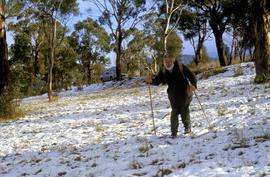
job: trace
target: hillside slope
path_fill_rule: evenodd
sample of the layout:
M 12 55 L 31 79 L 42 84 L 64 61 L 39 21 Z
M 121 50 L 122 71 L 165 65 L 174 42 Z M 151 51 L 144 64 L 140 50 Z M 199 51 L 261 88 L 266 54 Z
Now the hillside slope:
M 167 86 L 152 87 L 155 118 L 157 129 L 157 136 L 153 135 L 152 128 L 152 123 L 147 86 L 143 85 L 139 79 L 135 82 L 117 84 L 110 82 L 103 85 L 95 85 L 85 88 L 81 91 L 75 90 L 61 93 L 59 100 L 52 103 L 47 102 L 45 96 L 28 98 L 22 101 L 22 108 L 29 110 L 28 114 L 19 120 L 11 122 L 0 123 L 0 177 L 27 176 L 83 176 L 87 177 L 112 176 L 160 176 L 164 175 L 173 176 L 196 176 L 200 177 L 217 176 L 270 176 L 270 84 L 254 85 L 253 81 L 255 72 L 253 63 L 246 63 L 225 68 L 226 72 L 208 78 L 199 80 L 197 93 L 211 122 L 218 131 L 207 133 L 208 124 L 195 97 L 194 97 L 190 108 L 194 137 L 182 135 L 183 129 L 181 122 L 179 129 L 180 136 L 174 140 L 169 137 L 170 133 L 169 115 L 170 109 L 166 91 Z M 236 77 L 234 72 L 237 68 L 241 68 L 244 74 Z

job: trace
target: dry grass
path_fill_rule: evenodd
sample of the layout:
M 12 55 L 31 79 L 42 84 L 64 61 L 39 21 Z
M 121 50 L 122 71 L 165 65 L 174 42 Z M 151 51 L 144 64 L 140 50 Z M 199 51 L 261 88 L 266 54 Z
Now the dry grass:
M 201 72 L 201 78 L 207 79 L 208 78 L 211 76 L 213 76 L 217 74 L 222 73 L 226 71 L 224 68 L 220 67 L 220 65 L 218 61 L 212 61 L 214 62 L 206 63 L 200 63 L 197 67 L 193 62 L 190 66 L 189 64 L 189 68 L 196 74 L 200 74 Z
M 234 77 L 237 77 L 243 75 L 243 70 L 241 66 L 237 66 L 234 70 Z
M 161 168 L 163 169 L 159 169 L 156 174 L 157 175 L 152 176 L 155 177 L 163 177 L 163 176 L 171 174 L 173 171 L 170 169 L 165 169 Z
M 57 95 L 53 95 L 51 99 L 50 101 L 49 99 L 50 104 L 52 102 L 56 102 L 61 98 Z
M 6 122 L 12 120 L 18 120 L 20 118 L 24 117 L 26 113 L 25 111 L 21 110 L 17 110 L 13 113 L 8 115 L 1 115 L 0 118 L 0 123 L 2 122 Z
M 220 107 L 219 105 L 217 109 L 218 115 L 219 116 L 225 116 L 226 114 L 226 110 L 224 105 L 220 105 Z
M 13 91 L 6 90 L 5 89 L 0 97 L 0 121 L 7 121 L 16 119 L 25 115 L 25 113 L 24 111 L 20 109 L 20 105 L 18 101 L 15 99 L 13 98 L 15 97 L 12 92 Z
M 140 162 L 135 160 L 136 161 L 132 161 L 129 165 L 130 169 L 141 169 L 143 167 L 143 163 Z
M 214 62 L 213 60 L 213 62 L 205 63 L 199 63 L 199 65 L 198 66 L 193 63 L 188 66 L 193 72 L 197 74 L 202 73 L 206 71 L 211 70 L 211 69 L 220 67 L 220 65 L 218 61 Z
M 206 79 L 212 76 L 216 75 L 220 73 L 224 73 L 226 70 L 225 69 L 221 67 L 216 67 L 218 68 L 214 68 L 203 72 L 201 76 L 202 78 Z
M 96 128 L 96 132 L 104 132 L 105 131 L 105 127 L 100 124 L 97 124 L 95 130 Z

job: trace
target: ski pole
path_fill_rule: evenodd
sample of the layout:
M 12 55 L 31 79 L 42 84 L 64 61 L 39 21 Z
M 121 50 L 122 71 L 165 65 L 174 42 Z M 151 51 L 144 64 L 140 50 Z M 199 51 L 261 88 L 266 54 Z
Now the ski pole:
M 208 128 L 211 129 L 215 128 L 214 127 L 210 122 L 207 116 L 206 115 L 205 111 L 202 105 L 198 96 L 195 91 L 195 89 L 193 92 L 198 101 L 199 104 L 204 115 L 206 119 L 208 124 Z
M 154 132 L 155 136 L 156 134 L 156 129 L 154 116 L 153 105 L 152 97 L 151 88 L 150 84 L 148 84 L 149 96 L 150 101 L 151 113 L 152 120 Z
M 154 132 L 155 136 L 156 134 L 156 129 L 154 115 L 153 106 L 153 102 L 152 95 L 151 86 L 149 82 L 148 85 L 149 97 L 150 101 L 151 113 L 152 121 Z M 149 67 L 150 64 L 147 65 L 149 66 L 145 68 L 149 71 L 150 74 L 152 74 L 152 71 L 150 65 Z

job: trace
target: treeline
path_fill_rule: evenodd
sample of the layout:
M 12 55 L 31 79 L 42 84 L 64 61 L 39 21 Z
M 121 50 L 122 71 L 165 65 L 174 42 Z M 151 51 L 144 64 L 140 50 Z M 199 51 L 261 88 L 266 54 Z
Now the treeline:
M 96 18 L 89 16 L 76 23 L 72 31 L 68 28 L 68 24 L 80 11 L 77 0 L 0 0 L 0 97 L 9 93 L 18 97 L 23 97 L 47 93 L 50 101 L 54 91 L 59 91 L 63 89 L 69 89 L 72 85 L 77 86 L 99 82 L 99 76 L 110 61 L 111 52 L 115 54 L 117 80 L 121 79 L 121 73 L 127 73 L 131 76 L 145 73 L 147 67 L 157 70 L 165 50 L 180 56 L 183 47 L 180 33 L 184 36 L 185 40 L 189 40 L 193 47 L 195 56 L 193 62 L 197 65 L 208 61 L 207 53 L 205 49 L 204 42 L 214 35 L 220 66 L 230 65 L 234 60 L 245 61 L 247 52 L 255 62 L 256 68 L 256 83 L 264 82 L 269 80 L 269 70 L 270 48 L 269 40 L 270 20 L 270 3 L 266 0 L 171 0 L 153 0 L 149 1 L 143 0 L 108 0 L 104 1 L 94 0 L 83 1 L 93 9 L 98 9 L 100 16 Z M 6 35 L 7 30 L 13 33 L 14 44 L 7 46 Z M 226 32 L 232 39 L 231 45 L 227 46 L 224 42 L 223 37 Z

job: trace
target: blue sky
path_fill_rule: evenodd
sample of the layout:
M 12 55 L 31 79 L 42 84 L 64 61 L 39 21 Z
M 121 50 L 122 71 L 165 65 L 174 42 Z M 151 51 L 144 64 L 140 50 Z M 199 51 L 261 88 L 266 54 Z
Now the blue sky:
M 96 6 L 91 5 L 91 3 L 86 1 L 80 0 L 78 0 L 79 3 L 80 13 L 78 16 L 74 17 L 68 22 L 68 26 L 69 26 L 72 32 L 73 28 L 73 25 L 77 22 L 84 19 L 88 16 L 92 17 L 93 18 L 98 18 L 98 17 L 100 14 L 97 8 L 94 7 Z M 207 49 L 209 56 L 213 57 L 217 57 L 217 54 L 215 44 L 214 37 L 211 37 L 213 38 L 205 42 L 205 45 Z M 183 48 L 183 54 L 187 54 L 192 55 L 194 54 L 193 49 L 189 41 L 184 41 Z M 8 45 L 11 45 L 13 42 L 13 38 L 12 33 L 9 32 L 7 36 Z M 111 59 L 113 65 L 114 61 L 115 56 L 112 52 L 109 56 Z M 225 35 L 225 43 L 230 43 L 227 41 L 230 41 L 229 37 Z M 91 6 L 91 10 L 89 10 L 90 8 Z M 184 40 L 183 37 L 182 40 Z

